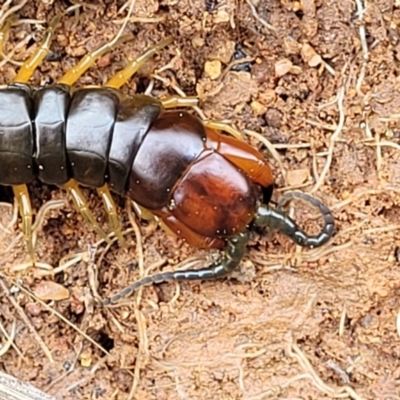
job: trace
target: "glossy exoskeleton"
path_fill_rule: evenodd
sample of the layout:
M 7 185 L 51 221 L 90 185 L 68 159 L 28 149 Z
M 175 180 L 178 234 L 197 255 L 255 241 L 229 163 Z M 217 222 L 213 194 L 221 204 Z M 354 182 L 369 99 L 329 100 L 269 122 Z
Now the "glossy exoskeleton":
M 298 245 L 310 247 L 321 246 L 333 235 L 334 221 L 331 213 L 322 203 L 309 195 L 294 193 L 284 195 L 276 208 L 268 207 L 274 183 L 272 172 L 267 162 L 259 152 L 245 142 L 224 134 L 220 131 L 233 131 L 228 125 L 202 121 L 186 111 L 166 109 L 196 104 L 197 99 L 173 97 L 160 100 L 144 95 L 125 96 L 119 89 L 155 51 L 171 43 L 170 38 L 152 47 L 109 80 L 104 87 L 73 89 L 73 84 L 95 60 L 120 40 L 104 45 L 87 56 L 72 70 L 68 72 L 54 85 L 31 89 L 27 82 L 48 51 L 54 29 L 58 22 L 59 17 L 53 21 L 41 47 L 22 67 L 12 84 L 0 90 L 0 185 L 12 186 L 18 202 L 23 222 L 23 230 L 29 253 L 33 256 L 31 225 L 32 214 L 27 186 L 35 177 L 46 184 L 55 184 L 69 191 L 77 208 L 102 236 L 108 239 L 93 217 L 80 190 L 79 185 L 95 188 L 102 197 L 108 213 L 111 228 L 122 242 L 116 209 L 109 188 L 119 194 L 129 196 L 135 203 L 151 212 L 171 231 L 192 245 L 201 248 L 226 248 L 220 261 L 200 270 L 165 272 L 139 281 L 103 304 L 117 301 L 142 285 L 172 279 L 206 279 L 222 277 L 237 267 L 245 252 L 250 225 L 267 226 L 276 229 L 289 237 Z M 293 197 L 308 201 L 322 213 L 325 223 L 320 235 L 309 236 L 299 228 L 293 220 L 282 211 L 281 206 Z

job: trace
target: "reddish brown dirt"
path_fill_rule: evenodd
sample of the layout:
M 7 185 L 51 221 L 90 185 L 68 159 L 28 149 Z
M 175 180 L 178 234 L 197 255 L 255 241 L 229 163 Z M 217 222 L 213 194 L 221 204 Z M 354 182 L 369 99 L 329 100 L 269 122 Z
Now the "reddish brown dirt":
M 136 37 L 100 59 L 79 81 L 79 85 L 99 85 L 151 44 L 171 34 L 177 40 L 145 66 L 122 90 L 127 94 L 145 90 L 151 74 L 169 63 L 169 69 L 159 73 L 167 82 L 156 80 L 152 95 L 161 96 L 174 93 L 174 85 L 202 100 L 201 108 L 208 118 L 229 120 L 239 128 L 258 131 L 275 146 L 286 175 L 275 158 L 270 158 L 279 189 L 296 188 L 313 193 L 333 210 L 338 230 L 331 243 L 319 250 L 297 250 L 291 242 L 277 233 L 254 233 L 245 260 L 235 278 L 209 282 L 168 283 L 147 287 L 126 306 L 104 310 L 93 305 L 93 282 L 103 298 L 139 278 L 137 240 L 132 230 L 126 234 L 127 247 L 98 245 L 92 258 L 87 249 L 99 240 L 68 203 L 47 213 L 37 235 L 36 253 L 39 264 L 32 269 L 17 224 L 11 224 L 8 233 L 0 232 L 2 295 L 0 302 L 0 323 L 10 333 L 16 320 L 14 345 L 0 357 L 1 370 L 61 399 L 326 399 L 343 398 L 393 400 L 400 398 L 400 249 L 400 83 L 399 1 L 368 2 L 365 14 L 360 18 L 355 0 L 259 1 L 137 0 L 132 20 L 125 29 Z M 117 14 L 124 1 L 89 2 L 74 13 L 64 16 L 51 48 L 51 61 L 44 61 L 30 82 L 35 86 L 53 82 L 89 51 L 115 35 L 128 10 Z M 21 61 L 29 57 L 55 13 L 72 5 L 67 1 L 32 0 L 14 14 L 23 22 L 13 26 L 3 47 L 11 62 L 1 62 L 0 83 L 11 82 Z M 141 223 L 145 273 L 171 268 L 189 256 L 206 256 L 210 252 L 198 251 L 169 236 L 153 223 Z M 48 280 L 59 284 L 56 294 L 64 287 L 69 291 L 67 299 L 39 304 L 30 291 L 39 294 Z M 49 199 L 65 199 L 63 192 L 37 184 L 30 188 L 36 211 Z M 107 221 L 94 191 L 83 190 L 100 221 Z M 312 230 L 315 223 L 301 204 L 294 216 Z M 240 45 L 247 62 L 231 66 L 235 44 Z M 44 272 L 47 265 L 55 268 L 71 259 L 70 267 L 53 274 Z M 125 229 L 132 228 L 122 198 L 120 213 Z M 5 227 L 12 219 L 9 208 L 2 206 L 1 222 Z M 269 151 L 256 139 L 247 139 L 269 157 Z M 215 68 L 214 60 L 221 60 L 221 75 Z M 95 266 L 99 273 L 98 279 L 90 277 Z M 87 340 L 99 343 L 108 354 Z M 267 29 L 266 22 L 276 29 Z

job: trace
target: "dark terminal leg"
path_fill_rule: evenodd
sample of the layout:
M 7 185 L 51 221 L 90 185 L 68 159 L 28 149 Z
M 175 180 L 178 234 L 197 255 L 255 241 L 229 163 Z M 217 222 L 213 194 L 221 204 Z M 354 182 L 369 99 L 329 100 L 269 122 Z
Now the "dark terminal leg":
M 137 281 L 114 296 L 103 301 L 101 305 L 107 305 L 114 304 L 118 302 L 143 286 L 169 281 L 198 280 L 204 280 L 224 277 L 234 270 L 239 264 L 245 253 L 247 244 L 249 237 L 249 233 L 245 232 L 236 235 L 228 240 L 224 255 L 221 260 L 207 267 L 197 270 L 175 271 L 167 271 L 155 275 L 149 276 Z

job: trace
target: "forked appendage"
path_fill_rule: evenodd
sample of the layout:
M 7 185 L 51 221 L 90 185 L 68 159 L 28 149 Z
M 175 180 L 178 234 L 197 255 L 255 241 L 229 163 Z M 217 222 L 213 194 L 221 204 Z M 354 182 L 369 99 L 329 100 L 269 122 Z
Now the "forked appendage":
M 71 195 L 74 205 L 78 212 L 80 212 L 89 225 L 91 225 L 95 232 L 101 236 L 106 242 L 110 243 L 111 241 L 107 235 L 101 228 L 96 221 L 95 218 L 89 209 L 85 198 L 79 188 L 76 182 L 71 180 L 63 185 L 64 189 Z
M 35 257 L 32 239 L 32 211 L 30 199 L 28 190 L 26 185 L 17 185 L 12 187 L 18 206 L 20 215 L 22 219 L 22 228 L 24 237 L 28 251 L 33 263 L 35 262 Z
M 323 245 L 331 238 L 334 232 L 334 218 L 331 212 L 325 205 L 315 198 L 305 193 L 299 192 L 288 192 L 281 197 L 275 210 L 266 205 L 262 205 L 258 208 L 254 224 L 261 227 L 268 227 L 274 229 L 287 236 L 297 244 L 304 247 L 315 248 Z M 283 206 L 292 199 L 299 199 L 309 203 L 318 209 L 322 215 L 324 220 L 324 226 L 321 231 L 317 236 L 310 236 L 298 227 L 296 223 L 287 215 L 282 210 Z
M 111 41 L 102 45 L 91 52 L 87 54 L 80 60 L 78 64 L 66 72 L 58 81 L 59 84 L 64 84 L 70 86 L 72 86 L 98 59 L 113 49 L 117 45 L 133 39 L 133 35 L 125 35 L 118 38 L 118 36 L 114 37 Z
M 224 255 L 221 260 L 207 267 L 197 270 L 169 271 L 149 276 L 137 281 L 117 294 L 101 302 L 103 306 L 117 303 L 122 299 L 130 295 L 141 287 L 153 284 L 161 283 L 167 281 L 201 280 L 215 279 L 223 277 L 227 275 L 231 272 L 238 266 L 246 251 L 246 246 L 250 237 L 247 231 L 236 235 L 228 240 Z
M 107 185 L 103 185 L 102 187 L 96 189 L 98 194 L 102 199 L 104 207 L 108 216 L 109 223 L 110 229 L 115 235 L 122 246 L 126 245 L 124 240 L 120 226 L 116 205 L 110 192 Z
M 109 80 L 104 86 L 119 89 L 123 85 L 144 65 L 147 60 L 159 50 L 165 47 L 173 42 L 173 38 L 170 37 L 166 39 L 147 48 L 144 53 L 137 58 L 133 60 L 122 70 L 118 72 L 112 77 Z
M 24 64 L 22 65 L 13 81 L 19 83 L 24 83 L 28 82 L 31 77 L 36 69 L 43 61 L 49 52 L 51 43 L 53 38 L 55 29 L 61 20 L 62 14 L 60 13 L 54 18 L 45 33 L 45 36 L 40 46 Z

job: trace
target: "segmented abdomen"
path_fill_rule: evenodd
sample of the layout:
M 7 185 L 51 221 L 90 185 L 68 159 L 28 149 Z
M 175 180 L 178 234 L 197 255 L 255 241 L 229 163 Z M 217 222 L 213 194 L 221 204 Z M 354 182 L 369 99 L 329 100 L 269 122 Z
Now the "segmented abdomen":
M 126 187 L 134 158 L 145 136 L 162 110 L 161 104 L 155 99 L 147 96 L 139 95 L 124 99 L 119 91 L 106 88 L 85 88 L 70 93 L 70 88 L 63 85 L 55 85 L 32 90 L 28 85 L 13 84 L 0 91 L 0 185 L 16 185 L 29 183 L 36 177 L 46 184 L 62 185 L 72 178 L 81 184 L 93 187 L 99 187 L 108 182 L 116 192 L 123 193 Z
M 202 122 L 186 111 L 164 111 L 160 102 L 152 97 L 141 95 L 125 98 L 120 91 L 108 88 L 86 88 L 70 92 L 69 86 L 55 85 L 32 90 L 26 85 L 14 84 L 0 91 L 0 185 L 14 185 L 27 184 L 36 177 L 43 182 L 60 186 L 72 179 L 83 185 L 98 188 L 107 183 L 115 192 L 122 194 L 126 192 L 134 201 L 166 220 L 173 215 L 200 235 L 211 237 L 226 237 L 243 230 L 252 219 L 259 193 L 249 177 L 217 151 L 220 144 L 210 139 Z

